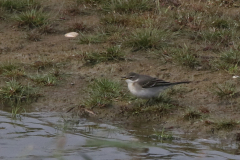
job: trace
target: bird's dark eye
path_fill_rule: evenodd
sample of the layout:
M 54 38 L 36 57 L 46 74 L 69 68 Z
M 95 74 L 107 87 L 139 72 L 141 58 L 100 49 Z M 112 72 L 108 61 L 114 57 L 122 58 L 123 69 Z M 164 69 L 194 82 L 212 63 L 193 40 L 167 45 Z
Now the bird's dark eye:
M 134 76 L 130 76 L 130 79 L 134 78 Z

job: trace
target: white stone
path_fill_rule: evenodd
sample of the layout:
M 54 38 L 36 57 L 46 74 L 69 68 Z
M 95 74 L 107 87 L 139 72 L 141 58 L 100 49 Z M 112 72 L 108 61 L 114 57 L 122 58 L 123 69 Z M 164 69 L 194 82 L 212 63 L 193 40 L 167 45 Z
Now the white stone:
M 70 32 L 68 33 L 67 34 L 66 32 L 65 37 L 72 37 L 72 38 L 77 36 L 80 35 L 76 32 Z

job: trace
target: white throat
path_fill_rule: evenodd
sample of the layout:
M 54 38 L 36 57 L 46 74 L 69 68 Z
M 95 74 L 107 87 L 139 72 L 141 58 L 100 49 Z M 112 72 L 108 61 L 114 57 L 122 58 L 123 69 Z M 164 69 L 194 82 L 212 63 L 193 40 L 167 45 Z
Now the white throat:
M 124 80 L 129 84 L 127 85 L 132 84 L 138 81 L 140 79 L 135 79 L 137 80 L 133 81 L 129 79 Z
M 126 81 L 128 84 L 128 88 L 133 95 L 137 95 L 139 91 L 140 89 L 141 91 L 141 87 L 137 84 L 134 82 L 136 82 L 140 79 L 136 79 L 135 81 L 129 80 L 131 79 L 126 79 Z

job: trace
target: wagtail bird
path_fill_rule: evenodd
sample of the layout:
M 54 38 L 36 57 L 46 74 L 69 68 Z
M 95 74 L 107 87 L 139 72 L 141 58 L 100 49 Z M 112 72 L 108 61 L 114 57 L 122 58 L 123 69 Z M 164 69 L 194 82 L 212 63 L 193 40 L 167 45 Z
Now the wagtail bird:
M 146 75 L 142 75 L 135 73 L 131 72 L 133 73 L 129 73 L 127 76 L 123 77 L 128 84 L 128 88 L 133 95 L 139 98 L 148 99 L 158 97 L 160 92 L 161 92 L 170 87 L 178 84 L 189 83 L 190 83 L 190 81 L 176 82 L 171 83 L 169 82 L 164 81 L 160 79 L 154 78 L 150 76 Z

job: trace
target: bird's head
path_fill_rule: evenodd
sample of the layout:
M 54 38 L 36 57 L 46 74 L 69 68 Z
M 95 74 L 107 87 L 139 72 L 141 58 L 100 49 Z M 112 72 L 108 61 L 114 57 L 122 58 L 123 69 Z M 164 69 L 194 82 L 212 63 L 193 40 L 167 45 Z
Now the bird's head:
M 128 74 L 126 74 L 128 75 L 121 78 L 123 79 L 128 83 L 134 82 L 135 81 L 139 78 L 139 74 L 132 72 Z

